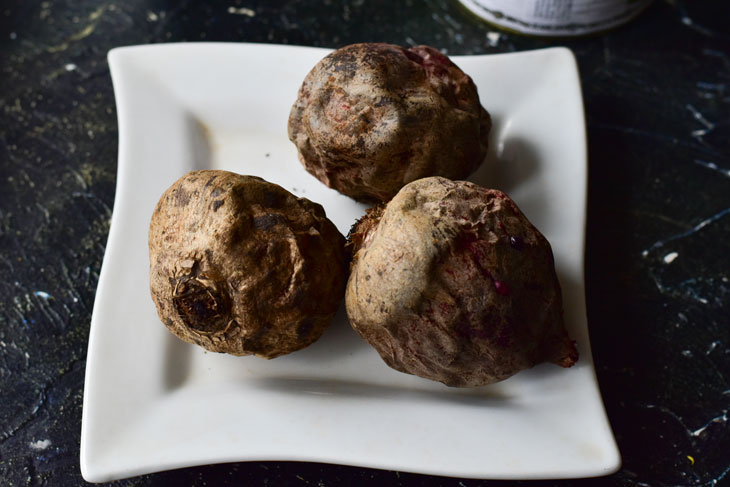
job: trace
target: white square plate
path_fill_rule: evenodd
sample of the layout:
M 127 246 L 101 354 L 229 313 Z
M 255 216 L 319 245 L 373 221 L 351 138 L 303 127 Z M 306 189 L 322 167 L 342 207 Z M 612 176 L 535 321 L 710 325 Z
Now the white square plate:
M 501 55 L 454 57 L 455 62 L 475 79 L 482 102 L 494 118 L 490 155 L 472 181 L 508 192 L 553 245 L 557 270 L 563 287 L 567 328 L 578 343 L 581 359 L 571 370 L 544 364 L 498 384 L 475 389 L 456 389 L 391 370 L 349 326 L 342 310 L 321 340 L 304 350 L 271 361 L 209 353 L 178 340 L 160 323 L 148 291 L 147 231 L 151 213 L 161 193 L 182 174 L 193 169 L 216 168 L 260 176 L 321 204 L 343 234 L 366 208 L 319 183 L 300 166 L 294 145 L 287 140 L 287 117 L 304 76 L 328 50 L 287 46 L 203 43 L 125 47 L 110 51 L 109 60 L 116 96 L 120 136 L 116 202 L 92 317 L 86 373 L 81 442 L 81 470 L 87 481 L 105 481 L 173 468 L 221 462 L 267 460 L 315 461 L 461 477 L 522 479 L 595 476 L 614 472 L 621 462 L 600 398 L 591 355 L 585 312 L 583 266 L 586 189 L 586 141 L 579 79 L 573 54 L 564 48 Z

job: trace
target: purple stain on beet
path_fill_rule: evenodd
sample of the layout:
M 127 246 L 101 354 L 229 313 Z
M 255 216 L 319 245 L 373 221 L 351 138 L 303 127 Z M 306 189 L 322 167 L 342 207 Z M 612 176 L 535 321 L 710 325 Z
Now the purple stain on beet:
M 510 294 L 510 290 L 507 284 L 503 281 L 493 280 L 496 292 L 501 295 L 506 296 Z

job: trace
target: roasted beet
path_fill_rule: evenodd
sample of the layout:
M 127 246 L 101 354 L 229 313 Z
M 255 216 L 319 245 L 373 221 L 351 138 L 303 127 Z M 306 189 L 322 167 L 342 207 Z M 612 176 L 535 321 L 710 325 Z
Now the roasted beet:
M 556 276 L 551 248 L 544 236 L 532 225 L 509 197 L 500 191 L 487 189 L 468 182 L 432 177 L 409 183 L 386 206 L 373 209 L 352 229 L 349 239 L 354 255 L 346 293 L 347 314 L 355 330 L 376 349 L 387 364 L 400 371 L 442 382 L 450 386 L 479 386 L 502 380 L 545 360 L 569 368 L 577 359 L 577 349 L 563 326 L 561 290 Z
M 344 238 L 327 218 L 321 206 L 306 199 L 296 197 L 279 186 L 251 176 L 243 176 L 223 171 L 195 171 L 187 174 L 172 185 L 162 196 L 152 216 L 149 238 L 151 292 L 161 320 L 177 337 L 212 351 L 271 358 L 303 348 L 317 340 L 330 322 L 342 299 L 346 274 Z
M 289 137 L 297 146 L 300 160 L 306 169 L 322 182 L 344 194 L 363 201 L 386 201 L 393 197 L 403 185 L 420 178 L 437 175 L 456 179 L 465 178 L 479 166 L 485 157 L 491 121 L 489 114 L 480 104 L 476 88 L 471 78 L 436 49 L 426 46 L 418 46 L 407 49 L 394 45 L 378 43 L 366 43 L 347 46 L 331 53 L 318 63 L 305 78 L 289 117 Z

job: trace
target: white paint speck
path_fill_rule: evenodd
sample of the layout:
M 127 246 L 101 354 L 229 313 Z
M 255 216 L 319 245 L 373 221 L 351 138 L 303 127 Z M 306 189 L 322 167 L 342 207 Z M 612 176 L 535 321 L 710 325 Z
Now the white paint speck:
M 693 355 L 691 351 L 689 350 L 684 350 L 680 353 L 685 357 L 691 358 Z
M 233 6 L 229 6 L 227 10 L 228 14 L 239 15 L 244 15 L 249 17 L 253 17 L 257 14 L 254 10 L 247 8 L 241 7 L 243 8 L 237 8 Z
M 45 300 L 53 299 L 53 296 L 48 293 L 44 291 L 35 291 L 33 294 L 37 297 L 39 297 Z
M 679 254 L 676 252 L 670 252 L 663 257 L 663 259 L 666 264 L 670 264 L 671 263 L 677 258 Z
M 711 342 L 708 348 L 705 353 L 705 355 L 708 355 L 714 351 L 717 347 L 717 346 L 721 344 L 721 342 L 716 340 L 716 341 Z
M 693 24 L 692 19 L 686 16 L 681 17 L 681 21 L 684 25 L 688 25 L 688 26 Z
M 92 139 L 94 138 L 94 132 L 92 130 L 88 130 L 87 133 L 88 137 Z
M 705 135 L 707 134 L 707 130 L 705 129 L 699 129 L 697 130 L 693 130 L 691 133 L 692 137 L 700 139 Z
M 12 31 L 9 35 L 9 37 L 12 41 L 13 40 L 17 39 L 17 33 L 13 32 Z
M 147 13 L 147 20 L 150 22 L 155 22 L 159 20 L 159 19 L 158 15 L 155 12 L 149 11 Z
M 66 71 L 73 71 L 77 69 L 77 67 L 76 65 L 72 63 L 69 63 L 64 66 L 64 67 Z
M 51 441 L 47 439 L 43 440 L 39 440 L 34 442 L 29 443 L 30 448 L 37 451 L 41 451 L 46 449 L 51 445 Z
M 498 45 L 501 38 L 501 33 L 493 31 L 489 31 L 486 35 L 489 47 L 495 47 Z

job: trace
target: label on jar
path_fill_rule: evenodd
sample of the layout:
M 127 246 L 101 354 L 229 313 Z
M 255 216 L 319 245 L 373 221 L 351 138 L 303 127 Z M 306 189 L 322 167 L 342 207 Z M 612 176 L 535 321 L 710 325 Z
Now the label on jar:
M 489 22 L 522 33 L 544 36 L 577 36 L 608 29 L 629 21 L 650 4 L 652 0 L 459 0 L 462 4 L 474 13 Z

